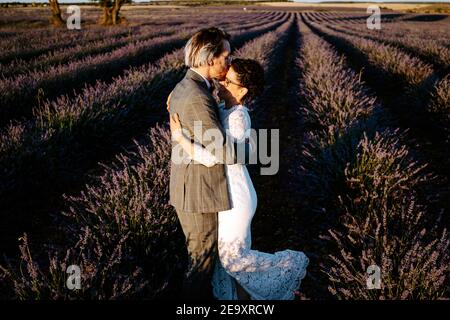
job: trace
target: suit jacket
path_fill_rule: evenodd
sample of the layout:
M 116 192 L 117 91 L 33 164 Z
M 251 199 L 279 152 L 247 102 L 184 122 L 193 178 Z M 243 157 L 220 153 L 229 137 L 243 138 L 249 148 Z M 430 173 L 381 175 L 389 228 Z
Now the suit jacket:
M 207 87 L 205 80 L 196 72 L 188 70 L 183 80 L 178 83 L 172 93 L 170 107 L 170 113 L 178 113 L 183 130 L 187 130 L 192 141 L 200 142 L 211 151 L 221 163 L 215 165 L 209 168 L 189 158 L 186 152 L 180 152 L 181 146 L 176 149 L 177 142 L 172 141 L 170 184 L 170 204 L 180 211 L 196 213 L 206 213 L 222 211 L 232 209 L 228 191 L 224 164 L 248 163 L 249 155 L 249 145 L 245 143 L 236 143 L 226 138 L 226 133 L 220 122 L 217 104 Z M 209 130 L 222 139 L 216 139 L 203 135 L 205 130 Z M 194 130 L 194 121 L 201 121 L 202 130 Z M 245 158 L 237 156 L 238 147 Z M 175 154 L 181 155 L 184 161 L 180 163 L 180 157 Z

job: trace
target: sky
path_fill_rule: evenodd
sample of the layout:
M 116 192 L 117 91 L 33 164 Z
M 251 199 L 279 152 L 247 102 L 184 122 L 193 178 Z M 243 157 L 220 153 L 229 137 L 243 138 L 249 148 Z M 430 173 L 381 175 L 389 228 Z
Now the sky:
M 450 2 L 450 0 L 424 0 L 420 1 L 402 0 L 381 0 L 377 1 L 377 0 L 373 1 L 367 0 L 352 0 L 350 1 L 357 2 L 411 2 L 422 2 L 426 3 L 437 2 Z M 47 0 L 0 0 L 0 3 L 15 2 L 23 2 L 30 3 L 34 2 L 39 3 L 46 3 L 49 1 Z M 70 2 L 71 3 L 81 3 L 90 2 L 87 0 L 59 0 L 60 3 Z M 294 2 L 322 2 L 319 0 L 298 0 Z M 347 1 L 343 0 L 330 0 L 328 1 L 339 2 L 348 2 L 348 0 Z M 147 2 L 150 0 L 134 0 L 134 2 Z

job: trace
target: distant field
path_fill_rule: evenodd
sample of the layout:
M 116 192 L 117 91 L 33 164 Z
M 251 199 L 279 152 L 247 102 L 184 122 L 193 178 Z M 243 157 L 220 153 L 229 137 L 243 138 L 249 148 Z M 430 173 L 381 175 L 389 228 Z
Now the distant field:
M 306 252 L 311 262 L 298 299 L 407 299 L 412 300 L 450 298 L 448 279 L 449 253 L 450 165 L 450 17 L 444 14 L 392 12 L 381 15 L 381 29 L 368 29 L 364 3 L 351 10 L 336 4 L 314 6 L 301 4 L 269 4 L 265 6 L 187 7 L 124 6 L 122 13 L 128 23 L 108 28 L 97 24 L 101 9 L 83 5 L 81 31 L 49 26 L 49 8 L 0 8 L 0 299 L 176 299 L 186 261 L 184 238 L 173 207 L 168 205 L 171 143 L 166 106 L 167 97 L 186 72 L 182 52 L 188 38 L 201 27 L 218 26 L 230 32 L 234 56 L 259 60 L 266 72 L 265 92 L 250 106 L 254 129 L 279 128 L 280 171 L 274 176 L 259 175 L 260 164 L 248 166 L 259 200 L 252 228 L 252 248 L 273 253 L 287 248 Z M 82 290 L 68 291 L 65 286 L 67 265 L 80 265 L 83 272 Z M 381 290 L 367 290 L 367 268 L 375 264 L 381 267 Z M 381 4 L 394 10 L 422 10 L 426 5 Z M 314 13 L 313 8 L 342 7 Z
M 316 3 L 318 4 L 295 2 L 297 3 L 273 2 L 268 2 L 266 3 L 261 3 L 261 5 L 275 7 L 303 8 L 305 7 L 328 8 L 354 8 L 365 9 L 370 5 L 374 5 L 391 10 L 400 11 L 422 12 L 439 13 L 450 12 L 450 4 L 431 4 L 399 3 L 378 3 L 374 2 L 352 3 Z

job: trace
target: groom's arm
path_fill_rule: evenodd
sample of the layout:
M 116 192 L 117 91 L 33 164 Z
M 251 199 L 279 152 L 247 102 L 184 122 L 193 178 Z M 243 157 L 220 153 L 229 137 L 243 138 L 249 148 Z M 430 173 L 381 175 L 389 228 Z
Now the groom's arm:
M 206 96 L 198 96 L 191 99 L 190 102 L 186 107 L 186 117 L 189 118 L 189 122 L 192 126 L 190 129 L 196 141 L 200 142 L 211 151 L 219 163 L 228 164 L 234 164 L 238 163 L 243 164 L 249 163 L 250 147 L 249 143 L 241 142 L 232 142 L 231 139 L 227 139 L 226 133 L 221 124 L 216 111 L 217 106 L 213 100 Z M 201 130 L 200 127 L 196 130 L 194 127 L 194 121 L 198 121 L 201 122 Z

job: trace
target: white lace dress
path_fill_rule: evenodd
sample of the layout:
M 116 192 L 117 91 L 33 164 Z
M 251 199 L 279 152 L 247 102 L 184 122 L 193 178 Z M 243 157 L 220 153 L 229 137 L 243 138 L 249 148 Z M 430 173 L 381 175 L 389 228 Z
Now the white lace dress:
M 308 260 L 304 253 L 298 251 L 286 250 L 270 254 L 251 249 L 251 222 L 257 206 L 257 196 L 246 166 L 241 164 L 225 165 L 229 192 L 232 204 L 232 209 L 218 213 L 218 240 L 219 260 L 215 266 L 212 282 L 215 297 L 220 300 L 237 300 L 235 280 L 248 292 L 252 300 L 289 300 L 294 298 L 294 292 L 299 288 L 301 280 L 305 277 Z M 251 120 L 247 108 L 241 104 L 225 109 L 223 102 L 219 107 L 221 122 L 229 137 L 238 141 L 250 137 Z M 211 166 L 217 163 L 213 155 L 199 145 L 195 145 L 193 159 L 207 166 Z

